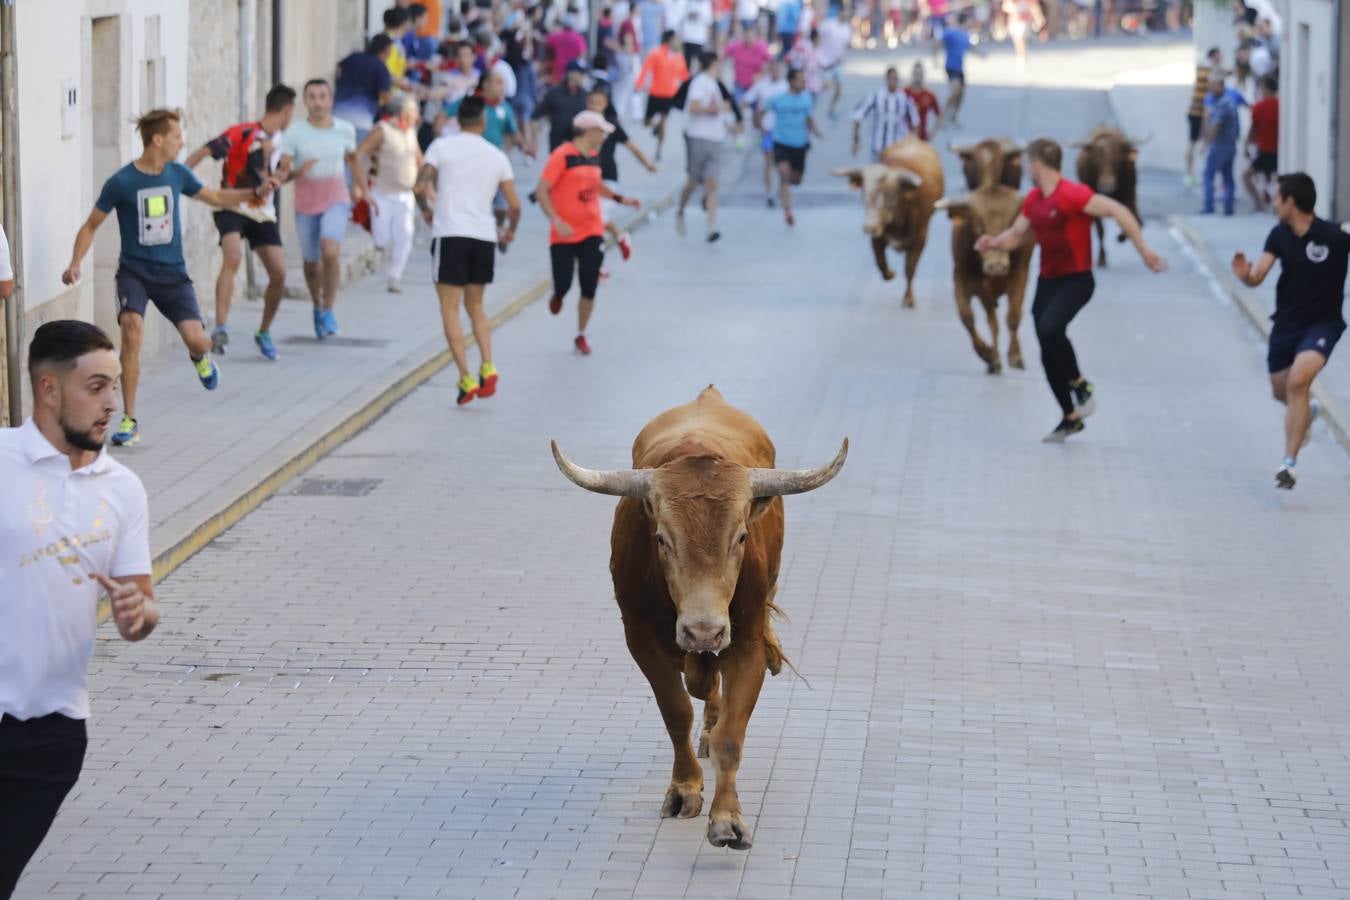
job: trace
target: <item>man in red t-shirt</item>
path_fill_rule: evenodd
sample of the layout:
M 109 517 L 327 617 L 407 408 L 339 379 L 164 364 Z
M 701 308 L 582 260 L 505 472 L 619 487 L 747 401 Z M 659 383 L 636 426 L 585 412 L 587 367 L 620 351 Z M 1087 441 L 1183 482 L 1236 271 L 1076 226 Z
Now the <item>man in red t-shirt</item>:
M 1046 377 L 1064 416 L 1044 442 L 1061 443 L 1084 428 L 1083 419 L 1095 410 L 1094 387 L 1080 372 L 1074 349 L 1067 336 L 1067 326 L 1091 298 L 1095 285 L 1092 273 L 1091 225 L 1094 219 L 1111 217 L 1134 245 L 1148 268 L 1155 272 L 1166 271 L 1166 261 L 1145 243 L 1140 223 L 1125 206 L 1061 175 L 1062 147 L 1051 139 L 1038 139 L 1027 146 L 1028 168 L 1034 187 L 1026 197 L 1021 213 L 1010 228 L 997 235 L 980 235 L 974 247 L 980 254 L 993 249 L 1012 251 L 1021 245 L 1029 229 L 1040 246 L 1040 271 L 1032 311 Z
M 911 85 L 905 88 L 905 92 L 913 102 L 918 112 L 917 133 L 922 140 L 929 141 L 934 139 L 941 125 L 941 108 L 935 94 L 924 86 L 925 70 L 922 62 L 918 62 L 913 66 Z M 930 128 L 929 122 L 930 113 L 934 118 Z
M 605 228 L 600 202 L 601 196 L 632 208 L 640 206 L 639 201 L 616 193 L 603 183 L 599 153 L 606 137 L 616 129 L 601 113 L 587 110 L 573 118 L 574 139 L 561 144 L 548 157 L 536 191 L 539 206 L 551 222 L 550 251 L 554 289 L 548 308 L 554 316 L 561 312 L 564 298 L 571 286 L 574 272 L 578 272 L 581 295 L 578 308 L 578 332 L 574 345 L 578 353 L 589 356 L 590 348 L 585 336 L 585 330 L 592 312 L 604 256 L 603 240 Z
M 1271 76 L 1263 76 L 1259 81 L 1260 99 L 1251 108 L 1251 124 L 1246 142 L 1248 147 L 1256 149 L 1253 161 L 1241 176 L 1258 212 L 1264 211 L 1269 206 L 1269 198 L 1278 173 L 1279 115 L 1278 80 Z M 1257 177 L 1262 181 L 1258 186 Z

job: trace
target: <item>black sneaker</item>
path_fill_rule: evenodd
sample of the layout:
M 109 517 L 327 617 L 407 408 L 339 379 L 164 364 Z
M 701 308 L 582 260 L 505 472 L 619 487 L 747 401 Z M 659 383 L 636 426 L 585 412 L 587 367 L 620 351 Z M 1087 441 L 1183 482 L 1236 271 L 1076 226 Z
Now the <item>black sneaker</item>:
M 1080 420 L 1091 415 L 1096 410 L 1096 402 L 1094 398 L 1094 386 L 1086 380 L 1082 383 L 1072 387 L 1075 409 Z
M 1295 472 L 1293 466 L 1281 465 L 1275 475 L 1276 488 L 1290 490 L 1294 488 L 1296 481 Z
M 1048 434 L 1042 439 L 1042 443 L 1064 443 L 1069 436 L 1084 431 L 1085 426 L 1081 419 L 1072 419 L 1064 418 L 1053 431 Z

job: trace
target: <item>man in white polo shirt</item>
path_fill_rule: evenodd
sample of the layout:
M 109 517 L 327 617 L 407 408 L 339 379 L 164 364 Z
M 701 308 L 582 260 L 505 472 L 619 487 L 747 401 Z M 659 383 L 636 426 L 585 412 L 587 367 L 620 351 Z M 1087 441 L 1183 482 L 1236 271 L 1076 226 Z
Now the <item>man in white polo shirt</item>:
M 151 587 L 147 497 L 139 478 L 108 455 L 104 445 L 118 405 L 116 391 L 121 366 L 111 341 L 101 330 L 85 322 L 61 320 L 39 326 L 29 348 L 29 369 L 33 392 L 33 415 L 21 427 L 0 430 L 0 648 L 0 868 L 0 899 L 9 897 L 28 862 L 44 838 L 64 798 L 78 779 L 86 748 L 85 720 L 89 714 L 87 671 L 93 650 L 100 597 L 107 593 L 120 636 L 129 641 L 142 640 L 160 620 Z

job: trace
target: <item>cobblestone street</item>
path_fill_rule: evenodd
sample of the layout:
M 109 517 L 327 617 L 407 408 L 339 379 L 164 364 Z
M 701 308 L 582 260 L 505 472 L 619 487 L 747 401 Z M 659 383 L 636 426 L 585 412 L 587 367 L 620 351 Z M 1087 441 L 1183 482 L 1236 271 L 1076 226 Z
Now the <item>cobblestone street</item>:
M 443 372 L 220 537 L 158 586 L 164 625 L 143 644 L 101 641 L 91 674 L 90 750 L 83 775 L 15 896 L 602 898 L 1269 898 L 1350 896 L 1350 684 L 1346 669 L 1350 460 L 1320 426 L 1300 463 L 1297 491 L 1274 490 L 1282 409 L 1269 399 L 1263 345 L 1157 217 L 1145 232 L 1172 269 L 1154 277 L 1108 227 L 1110 266 L 1071 332 L 1101 408 L 1066 446 L 1041 445 L 1058 412 L 1043 379 L 1030 317 L 1022 326 L 1028 370 L 986 376 L 952 308 L 949 222 L 935 216 L 911 311 L 900 308 L 903 279 L 883 284 L 871 261 L 859 197 L 829 171 L 848 162 L 846 117 L 813 149 L 794 230 L 763 205 L 756 160 L 730 185 L 719 244 L 706 245 L 696 202 L 680 239 L 669 211 L 637 234 L 632 262 L 612 254 L 590 330 L 594 356 L 572 355 L 575 291 L 558 319 L 535 303 L 496 336 L 498 396 L 456 410 L 454 376 Z M 739 783 L 755 846 L 744 854 L 707 845 L 706 818 L 660 819 L 672 751 L 649 688 L 627 651 L 607 569 L 613 501 L 577 490 L 555 469 L 549 438 L 582 466 L 622 468 L 642 424 L 711 383 L 767 427 L 784 467 L 824 464 L 847 435 L 852 453 L 838 480 L 788 500 L 778 633 L 798 672 L 767 680 L 748 730 Z M 975 137 L 996 107 L 1017 112 L 994 133 L 1072 137 L 1097 123 L 1100 92 L 977 86 L 955 141 Z M 434 303 L 420 251 L 401 303 Z M 514 246 L 498 267 L 545 265 L 539 240 Z M 948 195 L 962 192 L 948 153 Z

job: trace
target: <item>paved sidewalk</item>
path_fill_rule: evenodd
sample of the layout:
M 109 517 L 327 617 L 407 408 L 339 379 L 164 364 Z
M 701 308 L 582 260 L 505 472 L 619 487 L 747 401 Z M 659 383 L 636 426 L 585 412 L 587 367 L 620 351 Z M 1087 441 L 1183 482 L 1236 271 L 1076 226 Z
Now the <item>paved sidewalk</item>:
M 1261 254 L 1267 234 L 1277 224 L 1273 215 L 1249 213 L 1231 217 L 1190 215 L 1173 218 L 1173 224 L 1209 275 L 1212 287 L 1246 317 L 1263 343 L 1268 336 L 1270 328 L 1269 316 L 1274 310 L 1275 283 L 1279 274 L 1278 264 L 1262 287 L 1254 289 L 1241 284 L 1231 273 L 1230 263 L 1234 253 L 1241 250 L 1253 261 Z M 1350 356 L 1343 352 L 1334 355 L 1318 378 L 1314 390 L 1339 440 L 1350 450 Z
M 190 537 L 199 526 L 225 511 L 284 465 L 446 348 L 431 278 L 428 232 L 421 224 L 401 296 L 386 293 L 383 270 L 341 288 L 336 309 L 342 335 L 319 342 L 312 333 L 309 301 L 285 300 L 272 333 L 282 356 L 276 363 L 262 359 L 252 341 L 262 302 L 237 299 L 232 314 L 232 343 L 221 359 L 221 385 L 214 393 L 204 392 L 180 347 L 144 360 L 138 410 L 142 436 L 140 445 L 112 451 L 143 479 L 150 497 L 152 550 L 156 557 Z M 542 160 L 531 165 L 512 160 L 525 209 L 517 238 L 507 254 L 498 256 L 496 280 L 488 292 L 488 312 L 497 313 L 548 278 L 547 223 L 537 207 L 524 200 L 539 176 Z M 676 133 L 668 142 L 659 173 L 647 173 L 622 149 L 619 163 L 625 189 L 649 205 L 666 195 L 683 179 L 683 142 Z M 494 348 L 506 388 L 518 356 L 508 334 Z M 634 127 L 635 139 L 649 146 L 650 134 Z M 198 287 L 209 313 L 209 284 Z M 622 265 L 616 253 L 611 255 L 610 268 Z M 363 237 L 348 242 L 360 247 Z M 641 254 L 641 235 L 634 239 Z
M 936 218 L 910 311 L 871 265 L 858 198 L 827 172 L 845 161 L 842 121 L 811 155 L 796 229 L 787 229 L 748 182 L 731 191 L 719 245 L 676 236 L 667 218 L 642 233 L 641 256 L 601 289 L 590 359 L 570 354 L 570 323 L 533 307 L 503 334 L 512 359 L 499 397 L 450 413 L 454 378 L 442 372 L 163 581 L 164 626 L 146 643 L 99 642 L 87 769 L 20 889 L 19 900 L 54 897 L 692 898 L 947 898 L 1276 900 L 1350 896 L 1350 680 L 1345 669 L 1349 458 L 1319 430 L 1292 494 L 1270 484 L 1279 448 L 1279 408 L 1266 397 L 1261 345 L 1162 228 L 1150 237 L 1174 264 L 1160 277 L 1120 250 L 1071 334 L 1102 401 L 1086 432 L 1061 448 L 1038 443 L 1058 414 L 1036 365 L 1034 329 L 1022 326 L 1029 371 L 986 376 L 952 310 L 948 221 Z M 769 679 L 749 728 L 739 783 L 755 843 L 747 854 L 707 846 L 704 820 L 660 820 L 671 750 L 649 690 L 626 651 L 606 566 L 613 502 L 566 484 L 547 451 L 550 436 L 584 466 L 621 466 L 642 423 L 712 381 L 766 424 L 787 467 L 827 461 L 847 434 L 852 455 L 836 483 L 788 502 L 779 635 L 803 677 Z M 313 493 L 340 480 L 364 485 L 359 497 Z

